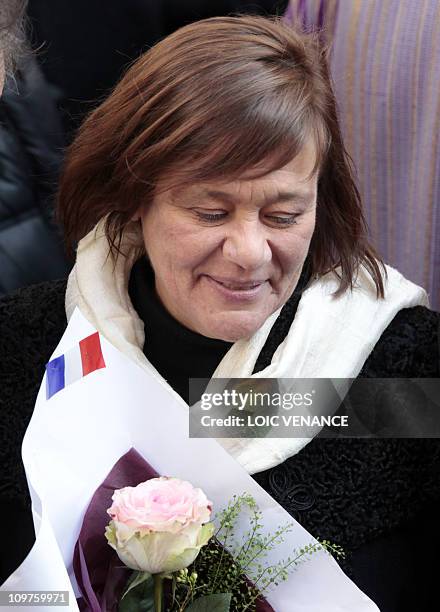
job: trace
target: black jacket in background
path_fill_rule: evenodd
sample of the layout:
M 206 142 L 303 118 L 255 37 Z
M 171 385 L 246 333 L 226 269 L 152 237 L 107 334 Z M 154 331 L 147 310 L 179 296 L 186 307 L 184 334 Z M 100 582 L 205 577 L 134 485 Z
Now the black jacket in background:
M 65 275 L 68 270 L 61 239 L 52 220 L 53 214 L 53 197 L 57 184 L 64 143 L 63 132 L 56 104 L 57 96 L 55 90 L 45 80 L 36 62 L 30 59 L 23 71 L 8 82 L 0 103 L 0 296 L 18 288 L 37 282 L 59 278 Z

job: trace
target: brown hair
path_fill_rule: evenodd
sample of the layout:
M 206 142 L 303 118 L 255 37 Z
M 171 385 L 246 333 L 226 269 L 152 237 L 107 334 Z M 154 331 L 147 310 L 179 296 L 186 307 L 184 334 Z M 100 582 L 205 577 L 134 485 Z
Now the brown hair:
M 293 159 L 310 136 L 315 137 L 318 153 L 316 167 L 319 171 L 317 219 L 308 257 L 308 265 L 313 276 L 318 276 L 337 266 L 341 267 L 339 293 L 352 286 L 359 263 L 365 265 L 374 281 L 378 295 L 383 297 L 382 263 L 369 243 L 358 190 L 353 179 L 350 161 L 344 149 L 324 51 L 316 36 L 299 33 L 276 18 L 238 16 L 206 19 L 181 28 L 157 44 L 134 63 L 109 97 L 88 116 L 68 152 L 59 192 L 58 215 L 64 226 L 67 245 L 70 249 L 106 215 L 105 227 L 112 254 L 117 257 L 123 229 L 142 204 L 151 200 L 161 178 L 166 177 L 176 186 L 198 181 L 236 178 L 264 164 L 264 174 L 283 166 Z

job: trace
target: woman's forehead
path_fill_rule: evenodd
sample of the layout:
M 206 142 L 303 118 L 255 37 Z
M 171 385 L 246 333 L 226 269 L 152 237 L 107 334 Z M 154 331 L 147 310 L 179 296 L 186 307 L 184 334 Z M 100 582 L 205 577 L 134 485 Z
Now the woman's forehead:
M 317 159 L 316 147 L 313 143 L 309 143 L 302 148 L 294 158 L 284 165 L 279 168 L 271 169 L 270 160 L 264 164 L 264 162 L 257 167 L 245 172 L 238 178 L 237 182 L 245 182 L 250 180 L 254 180 L 284 182 L 290 182 L 294 180 L 298 182 L 307 182 L 313 177 Z
M 228 177 L 224 176 L 217 177 L 207 180 L 185 180 L 182 184 L 174 185 L 166 179 L 162 181 L 158 192 L 167 192 L 179 198 L 184 194 L 190 196 L 208 197 L 233 203 L 235 199 L 240 199 L 241 194 L 254 191 L 259 192 L 263 191 L 274 192 L 290 192 L 294 191 L 307 197 L 315 192 L 318 174 L 316 167 L 316 146 L 312 143 L 308 143 L 293 159 L 279 168 L 273 169 L 273 164 L 268 160 L 248 170 L 243 171 L 240 175 Z

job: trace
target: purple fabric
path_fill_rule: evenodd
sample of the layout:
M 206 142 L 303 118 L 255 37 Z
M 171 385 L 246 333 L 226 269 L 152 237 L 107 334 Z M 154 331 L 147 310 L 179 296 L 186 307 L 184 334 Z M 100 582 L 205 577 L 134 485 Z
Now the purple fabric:
M 299 19 L 300 19 L 303 26 L 306 26 L 307 21 L 306 18 L 306 0 L 299 0 L 298 15 Z
M 331 45 L 331 69 L 346 147 L 354 160 L 361 195 L 373 243 L 386 262 L 397 268 L 402 274 L 428 291 L 432 308 L 440 311 L 440 86 L 440 2 L 436 0 L 386 0 L 345 1 L 339 0 L 290 0 L 287 15 L 291 22 L 298 21 L 308 30 L 324 25 L 325 40 Z
M 264 599 L 260 597 L 257 601 L 256 604 L 256 612 L 275 612 L 271 605 Z
M 324 23 L 324 8 L 325 0 L 320 0 L 320 3 L 318 16 L 318 20 L 317 24 L 319 29 L 321 29 L 323 27 Z
M 141 482 L 158 476 L 157 472 L 146 462 L 136 450 L 132 449 L 119 459 L 93 496 L 85 515 L 79 537 L 74 551 L 73 566 L 75 576 L 82 593 L 86 607 L 80 608 L 96 612 L 114 610 L 131 570 L 122 566 L 115 552 L 108 544 L 104 535 L 105 529 L 110 519 L 106 511 L 112 504 L 111 498 L 115 489 L 119 489 L 128 486 L 135 486 Z
M 101 612 L 101 606 L 91 584 L 90 577 L 82 546 L 78 539 L 75 549 L 75 555 L 77 555 L 77 559 L 74 558 L 75 576 L 80 587 L 88 604 L 88 606 L 91 612 Z

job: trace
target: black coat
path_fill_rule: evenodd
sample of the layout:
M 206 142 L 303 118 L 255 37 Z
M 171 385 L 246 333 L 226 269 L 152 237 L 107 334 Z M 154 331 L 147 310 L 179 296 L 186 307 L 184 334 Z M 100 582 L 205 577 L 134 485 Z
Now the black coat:
M 345 571 L 379 606 L 382 612 L 430 612 L 435 609 L 438 563 L 430 559 L 431 553 L 438 555 L 440 540 L 437 525 L 440 507 L 440 445 L 437 439 L 415 439 L 371 440 L 353 439 L 335 440 L 318 438 L 312 441 L 296 455 L 278 466 L 256 475 L 255 479 L 313 535 L 329 539 L 345 548 L 348 556 L 343 565 Z M 46 362 L 59 341 L 66 325 L 64 306 L 65 281 L 60 281 L 27 288 L 0 301 L 1 385 L 0 412 L 0 487 L 1 505 L 8 527 L 2 535 L 2 551 L 0 555 L 0 580 L 5 579 L 29 552 L 33 538 L 28 492 L 20 454 L 21 441 L 32 411 Z M 401 310 L 385 331 L 362 369 L 361 377 L 440 377 L 439 340 L 440 315 L 422 307 Z M 287 308 L 262 353 L 262 364 L 269 359 L 291 322 L 292 312 Z
M 7 83 L 0 105 L 0 296 L 27 285 L 64 276 L 70 267 L 66 261 L 61 237 L 53 222 L 53 196 L 57 185 L 59 168 L 63 154 L 64 138 L 57 107 L 57 92 L 44 78 L 35 60 L 30 59 L 23 70 Z

